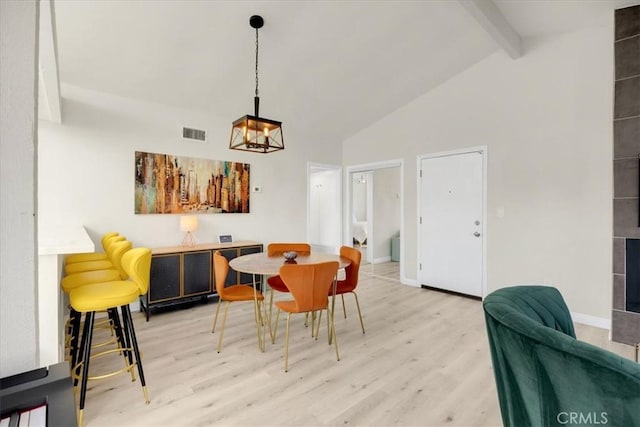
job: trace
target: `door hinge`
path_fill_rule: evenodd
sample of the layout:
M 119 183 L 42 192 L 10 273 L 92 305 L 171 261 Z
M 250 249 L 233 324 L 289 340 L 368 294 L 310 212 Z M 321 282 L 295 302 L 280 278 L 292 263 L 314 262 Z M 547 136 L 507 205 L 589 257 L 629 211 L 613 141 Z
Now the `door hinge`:
M 422 224 L 422 218 L 420 215 L 419 223 Z
M 423 175 L 422 174 L 422 170 L 420 170 L 420 177 L 421 179 Z
M 420 272 L 422 269 L 422 265 L 423 264 L 419 263 L 419 268 Z

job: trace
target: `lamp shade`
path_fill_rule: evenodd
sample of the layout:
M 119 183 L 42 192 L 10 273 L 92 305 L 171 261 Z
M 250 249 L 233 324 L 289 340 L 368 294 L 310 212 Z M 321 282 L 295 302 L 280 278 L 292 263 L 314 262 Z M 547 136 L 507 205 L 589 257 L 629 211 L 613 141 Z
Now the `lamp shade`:
M 193 232 L 197 230 L 198 226 L 198 217 L 194 215 L 189 215 L 187 216 L 181 216 L 180 219 L 180 230 L 182 231 L 189 232 Z

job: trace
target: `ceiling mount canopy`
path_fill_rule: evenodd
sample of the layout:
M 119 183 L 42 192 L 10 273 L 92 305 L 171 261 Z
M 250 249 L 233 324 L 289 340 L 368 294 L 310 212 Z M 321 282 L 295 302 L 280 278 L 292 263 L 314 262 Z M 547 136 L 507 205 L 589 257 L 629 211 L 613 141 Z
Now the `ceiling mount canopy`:
M 258 29 L 263 27 L 264 21 L 262 17 L 258 15 L 252 15 L 249 21 L 251 27 L 255 29 L 256 33 L 255 76 L 256 83 L 254 101 L 254 115 L 246 115 L 238 119 L 233 122 L 229 147 L 231 149 L 261 153 L 268 153 L 284 149 L 284 145 L 282 129 L 282 123 L 278 121 L 264 118 L 259 116 L 258 64 Z

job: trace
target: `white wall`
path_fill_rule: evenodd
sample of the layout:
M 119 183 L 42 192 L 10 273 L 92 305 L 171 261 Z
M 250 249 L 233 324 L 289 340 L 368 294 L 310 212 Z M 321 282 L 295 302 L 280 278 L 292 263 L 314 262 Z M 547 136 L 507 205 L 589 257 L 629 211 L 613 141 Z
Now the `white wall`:
M 525 56 L 513 61 L 503 52 L 496 53 L 349 139 L 343 145 L 344 166 L 404 157 L 407 165 L 415 165 L 417 155 L 481 145 L 488 145 L 488 291 L 512 284 L 551 282 L 561 290 L 572 311 L 604 319 L 609 319 L 611 306 L 612 142 L 613 18 L 610 27 L 589 29 L 553 37 L 524 39 Z M 405 190 L 404 217 L 406 228 L 401 250 L 406 270 L 405 282 L 416 279 L 416 196 L 416 167 L 407 167 L 404 171 Z M 496 216 L 499 209 L 504 209 L 504 218 Z
M 183 234 L 179 229 L 179 215 L 134 215 L 134 150 L 221 160 L 248 162 L 251 166 L 251 185 L 261 185 L 262 193 L 251 193 L 251 214 L 199 214 L 199 227 L 195 234 L 196 242 L 214 242 L 221 233 L 231 233 L 234 240 L 281 241 L 302 241 L 306 239 L 307 161 L 339 164 L 340 150 L 327 148 L 327 143 L 316 144 L 282 116 L 286 150 L 268 154 L 245 153 L 228 149 L 231 122 L 235 117 L 216 118 L 201 112 L 181 110 L 161 105 L 145 103 L 64 85 L 62 91 L 65 119 L 62 125 L 41 121 L 39 131 L 40 144 L 39 185 L 40 227 L 54 227 L 64 223 L 85 225 L 97 244 L 102 233 L 113 229 L 125 235 L 137 246 L 161 247 L 180 244 Z M 207 129 L 208 143 L 181 140 L 181 125 Z M 313 152 L 314 147 L 324 147 Z
M 342 220 L 341 199 L 341 169 L 334 169 L 332 170 L 322 170 L 314 171 L 310 174 L 309 181 L 309 199 L 310 221 L 308 233 L 309 239 L 309 243 L 317 247 L 321 247 L 333 251 L 339 249 L 341 241 L 341 224 Z
M 374 241 L 373 256 L 374 263 L 380 261 L 389 261 L 391 256 L 391 238 L 399 234 L 400 230 L 400 167 L 387 168 L 377 169 L 373 171 L 373 234 Z
M 37 367 L 36 290 L 36 270 L 35 266 L 36 248 L 36 151 L 37 141 L 35 133 L 37 89 L 37 38 L 38 18 L 37 3 L 33 1 L 0 1 L 0 95 L 0 334 L 0 378 Z

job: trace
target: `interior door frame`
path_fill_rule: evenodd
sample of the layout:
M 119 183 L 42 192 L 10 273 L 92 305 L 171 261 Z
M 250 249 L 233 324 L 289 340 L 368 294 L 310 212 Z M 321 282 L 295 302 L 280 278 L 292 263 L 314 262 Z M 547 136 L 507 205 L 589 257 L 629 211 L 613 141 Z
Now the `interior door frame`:
M 426 159 L 479 152 L 482 156 L 482 216 L 481 220 L 482 232 L 482 250 L 481 297 L 484 298 L 487 294 L 487 242 L 488 238 L 487 231 L 487 170 L 488 146 L 478 146 L 427 154 L 417 156 L 417 183 L 416 187 L 417 191 L 416 198 L 417 202 L 416 211 L 416 230 L 420 229 L 421 208 L 422 204 L 421 195 L 422 191 L 421 168 L 422 161 Z M 420 268 L 420 264 L 422 257 L 422 232 L 417 232 L 417 252 L 416 273 L 417 285 L 420 286 L 421 279 Z
M 307 162 L 307 198 L 306 205 L 307 215 L 306 238 L 309 243 L 312 244 L 311 239 L 311 177 L 315 170 L 329 170 L 337 172 L 338 182 L 334 191 L 337 193 L 336 196 L 338 203 L 343 199 L 343 194 L 342 190 L 343 186 L 343 175 L 342 171 L 343 169 L 341 165 L 319 163 L 315 162 Z M 343 236 L 343 226 L 342 221 L 338 221 L 339 227 L 338 236 Z M 339 251 L 339 246 L 340 238 L 338 238 L 338 247 L 334 249 Z M 338 207 L 342 211 L 342 205 Z M 340 217 L 342 213 L 341 211 L 338 217 Z
M 378 169 L 382 169 L 396 167 L 400 167 L 400 272 L 400 279 L 401 283 L 407 283 L 405 272 L 405 253 L 404 248 L 405 244 L 404 233 L 404 159 L 393 159 L 391 160 L 362 164 L 347 166 L 345 172 L 346 176 L 344 182 L 346 183 L 344 192 L 345 196 L 344 207 L 345 205 L 345 213 L 343 229 L 344 233 L 343 244 L 347 246 L 353 246 L 352 236 L 353 234 L 352 220 L 353 212 L 352 194 L 353 176 L 360 173 L 372 172 Z M 368 224 L 368 230 L 373 230 L 373 214 L 370 221 L 369 214 L 367 218 Z M 372 190 L 368 188 L 368 197 Z M 374 246 L 368 244 L 367 248 Z

